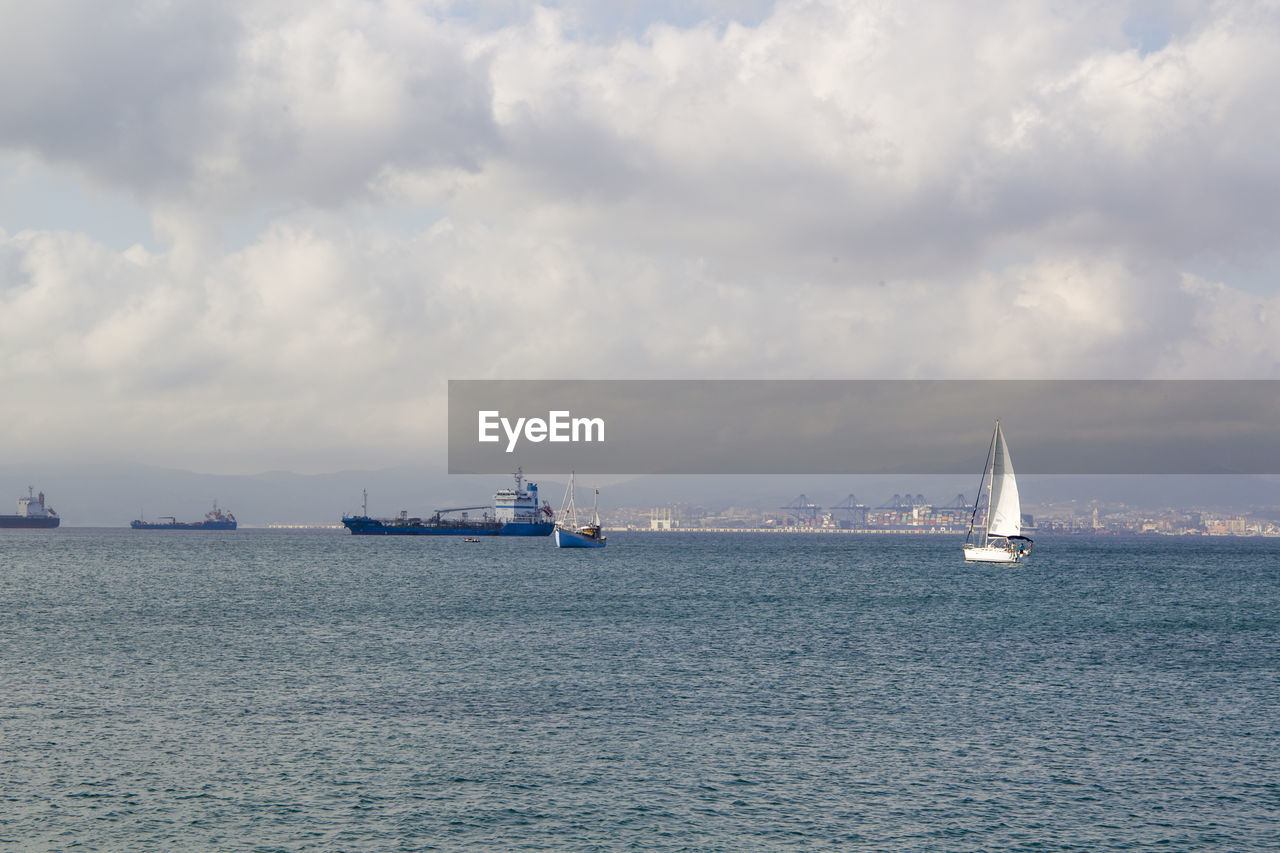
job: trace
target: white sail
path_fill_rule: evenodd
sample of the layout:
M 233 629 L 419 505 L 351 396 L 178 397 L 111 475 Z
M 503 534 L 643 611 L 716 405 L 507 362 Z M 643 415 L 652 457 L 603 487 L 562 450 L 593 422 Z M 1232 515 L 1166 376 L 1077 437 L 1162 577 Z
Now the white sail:
M 988 520 L 988 536 L 1006 537 L 1021 535 L 1021 517 L 1019 496 L 1013 468 L 1006 444 L 1001 429 L 997 426 L 993 456 L 993 466 L 990 496 L 990 516 Z

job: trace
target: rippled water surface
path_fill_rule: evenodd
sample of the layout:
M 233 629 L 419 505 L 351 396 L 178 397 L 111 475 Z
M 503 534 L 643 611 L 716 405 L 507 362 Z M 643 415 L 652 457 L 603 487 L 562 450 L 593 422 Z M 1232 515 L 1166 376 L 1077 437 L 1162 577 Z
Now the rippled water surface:
M 548 540 L 391 539 L 261 531 L 175 534 L 75 529 L 0 535 L 0 850 L 904 850 L 1280 850 L 1280 540 L 1040 539 L 1032 564 L 1016 569 L 963 565 L 957 541 L 942 537 L 612 534 L 606 550 L 557 551 Z

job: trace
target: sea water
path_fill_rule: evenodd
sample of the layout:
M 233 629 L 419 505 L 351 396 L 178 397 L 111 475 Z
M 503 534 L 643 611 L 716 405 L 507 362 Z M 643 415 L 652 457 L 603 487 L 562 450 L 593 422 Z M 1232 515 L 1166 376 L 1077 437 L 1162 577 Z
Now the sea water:
M 903 850 L 1280 850 L 1280 540 L 1041 537 L 1031 562 L 1020 567 L 965 565 L 953 536 L 612 533 L 604 550 L 556 550 L 548 539 L 388 538 L 264 531 L 176 533 L 70 529 L 0 534 L 0 850 Z

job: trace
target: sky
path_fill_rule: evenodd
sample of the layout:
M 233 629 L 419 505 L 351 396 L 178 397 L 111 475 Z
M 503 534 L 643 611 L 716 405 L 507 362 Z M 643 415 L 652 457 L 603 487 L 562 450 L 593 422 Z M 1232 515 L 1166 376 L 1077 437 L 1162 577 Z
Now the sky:
M 213 2 L 0 3 L 0 444 L 10 461 L 130 462 L 222 474 L 283 470 L 305 473 L 445 462 L 447 379 L 1280 378 L 1280 50 L 1280 4 L 1273 2 L 726 2 L 663 3 Z

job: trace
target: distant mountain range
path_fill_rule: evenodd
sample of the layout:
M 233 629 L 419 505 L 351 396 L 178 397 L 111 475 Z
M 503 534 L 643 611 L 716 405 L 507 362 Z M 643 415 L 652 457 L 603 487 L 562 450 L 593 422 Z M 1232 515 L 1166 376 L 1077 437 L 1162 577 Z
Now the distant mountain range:
M 403 509 L 422 516 L 436 507 L 487 504 L 496 490 L 512 483 L 508 476 L 447 475 L 442 469 L 423 466 L 313 474 L 271 472 L 249 475 L 218 475 L 132 464 L 77 466 L 58 464 L 0 464 L 0 512 L 13 512 L 14 501 L 31 485 L 44 492 L 67 526 L 127 526 L 132 519 L 174 516 L 181 520 L 199 520 L 216 503 L 234 514 L 242 525 L 337 523 L 343 514 L 360 510 L 362 489 L 367 489 L 370 515 L 391 516 Z M 812 503 L 831 508 L 854 494 L 858 502 L 874 506 L 884 504 L 895 494 L 922 494 L 933 504 L 948 505 L 961 493 L 973 500 L 978 477 L 860 476 L 694 476 L 596 477 L 578 474 L 579 488 L 601 487 L 601 507 L 659 507 L 690 503 L 710 508 L 779 508 L 791 504 L 802 494 Z M 1146 509 L 1174 508 L 1249 511 L 1280 509 L 1280 477 L 1270 476 L 1031 476 L 1018 478 L 1026 510 L 1073 501 Z M 541 498 L 559 507 L 568 477 L 527 475 L 541 486 Z

